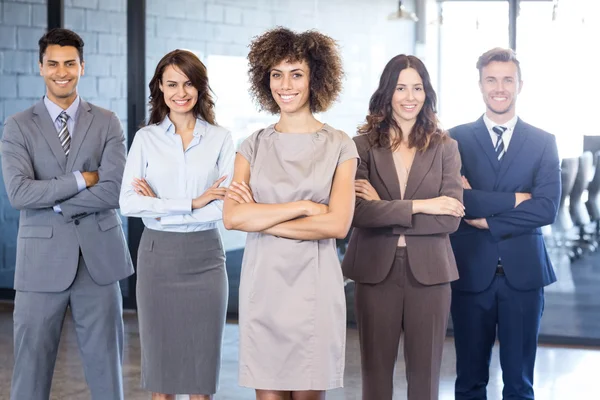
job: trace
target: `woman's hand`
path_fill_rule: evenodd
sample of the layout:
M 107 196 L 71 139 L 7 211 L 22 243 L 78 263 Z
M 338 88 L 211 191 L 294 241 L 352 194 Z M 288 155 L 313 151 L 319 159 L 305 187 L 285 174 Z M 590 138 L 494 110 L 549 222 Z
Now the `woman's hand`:
M 240 204 L 251 203 L 255 203 L 252 191 L 247 183 L 242 181 L 241 183 L 236 182 L 232 182 L 229 188 L 229 192 L 227 196 L 235 201 Z
M 306 201 L 301 201 L 303 207 L 305 211 L 305 216 L 310 217 L 308 216 L 313 216 L 325 214 L 329 212 L 329 209 L 328 205 L 314 202 L 309 200 L 304 200 Z
M 228 177 L 225 175 L 220 178 L 213 183 L 210 188 L 206 190 L 203 194 L 196 198 L 192 200 L 192 209 L 198 209 L 203 207 L 215 200 L 223 200 L 227 191 L 227 188 L 220 188 L 219 185 Z
M 144 178 L 134 178 L 132 185 L 134 189 L 135 192 L 140 195 L 150 197 L 156 198 L 157 197 L 150 186 Z
M 356 196 L 365 200 L 381 200 L 377 192 L 372 186 L 368 180 L 363 179 L 355 180 L 355 190 Z
M 413 213 L 420 213 L 432 215 L 449 215 L 461 218 L 465 216 L 465 208 L 461 202 L 454 198 L 446 196 L 440 196 L 435 198 L 422 200 L 413 200 Z

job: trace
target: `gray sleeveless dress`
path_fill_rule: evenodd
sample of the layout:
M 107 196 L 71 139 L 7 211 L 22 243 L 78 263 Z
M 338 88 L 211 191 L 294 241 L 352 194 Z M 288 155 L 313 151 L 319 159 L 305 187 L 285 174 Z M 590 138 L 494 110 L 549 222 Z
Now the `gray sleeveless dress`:
M 252 388 L 293 391 L 300 390 L 327 390 L 342 386 L 345 356 L 346 314 L 343 277 L 337 255 L 334 239 L 308 241 L 294 240 L 258 233 L 248 233 L 241 272 L 239 316 L 240 344 L 239 385 Z M 275 132 L 274 125 L 253 134 L 242 143 L 238 152 L 252 164 L 250 184 L 256 201 L 260 203 L 280 203 L 305 200 L 328 204 L 335 168 L 346 160 L 359 157 L 354 142 L 344 133 L 326 125 L 317 133 L 293 134 Z

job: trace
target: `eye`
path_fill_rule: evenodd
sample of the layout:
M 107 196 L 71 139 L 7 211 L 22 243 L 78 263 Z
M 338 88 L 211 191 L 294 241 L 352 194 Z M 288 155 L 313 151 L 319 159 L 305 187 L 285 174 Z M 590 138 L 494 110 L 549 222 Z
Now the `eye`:
M 189 87 L 193 86 L 191 82 L 187 81 L 185 85 L 188 87 Z
M 404 89 L 404 87 L 397 87 L 396 90 L 399 91 L 403 91 Z
M 167 86 L 171 88 L 177 87 L 176 86 L 176 84 L 174 83 L 169 83 Z
M 424 90 L 423 89 L 422 87 L 416 87 L 415 90 L 420 91 Z
M 292 76 L 295 78 L 299 78 L 303 76 L 303 75 L 299 73 L 296 73 Z
M 272 73 L 271 76 L 273 78 L 279 78 L 281 75 L 278 73 Z

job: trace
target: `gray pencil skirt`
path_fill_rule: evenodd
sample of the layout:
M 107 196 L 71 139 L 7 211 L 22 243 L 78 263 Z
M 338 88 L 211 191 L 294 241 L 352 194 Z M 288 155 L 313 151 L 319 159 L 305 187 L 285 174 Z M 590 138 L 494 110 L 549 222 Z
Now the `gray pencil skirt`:
M 221 359 L 221 348 L 226 312 L 228 293 L 228 282 L 225 267 L 225 257 L 218 229 L 186 233 L 161 232 L 145 228 L 142 236 L 138 253 L 137 276 L 137 295 L 141 353 L 142 388 L 152 392 L 171 394 L 213 394 L 217 392 Z

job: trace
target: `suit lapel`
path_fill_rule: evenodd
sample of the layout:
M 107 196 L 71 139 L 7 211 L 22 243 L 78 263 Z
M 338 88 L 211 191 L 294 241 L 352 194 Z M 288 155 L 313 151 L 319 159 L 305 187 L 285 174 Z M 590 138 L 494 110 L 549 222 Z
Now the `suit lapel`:
M 488 159 L 490 163 L 493 170 L 497 173 L 500 167 L 496 154 L 494 150 L 494 146 L 489 132 L 485 123 L 482 117 L 472 124 L 472 128 L 474 132 L 474 136 L 484 152 Z
M 45 139 L 63 171 L 65 171 L 66 162 L 67 162 L 66 156 L 58 138 L 58 133 L 54 124 L 42 100 L 35 105 L 33 111 L 33 121 Z
M 523 147 L 527 139 L 526 130 L 527 129 L 523 122 L 519 118 L 516 124 L 511 138 L 506 152 L 504 155 L 500 164 L 499 172 L 497 178 L 497 182 L 502 178 L 509 168 Z
M 87 134 L 94 117 L 91 112 L 91 108 L 87 102 L 80 100 L 80 103 L 77 118 L 75 122 L 74 129 L 76 133 L 72 135 L 71 147 L 67 162 L 67 171 L 69 171 L 73 168 L 74 162 L 82 144 Z
M 434 146 L 436 147 L 430 146 L 426 151 L 416 151 L 415 155 L 408 177 L 404 199 L 412 199 L 422 181 L 431 168 L 434 159 L 440 145 Z
M 385 186 L 391 199 L 400 199 L 401 195 L 399 181 L 394 162 L 391 150 L 386 148 L 377 147 L 373 147 L 372 151 L 377 173 L 379 175 Z

